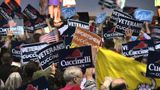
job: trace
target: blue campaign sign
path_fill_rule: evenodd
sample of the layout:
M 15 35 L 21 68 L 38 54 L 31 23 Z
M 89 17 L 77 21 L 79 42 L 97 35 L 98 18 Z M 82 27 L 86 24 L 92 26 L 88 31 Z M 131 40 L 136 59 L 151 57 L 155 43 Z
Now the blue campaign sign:
M 74 48 L 68 49 L 64 49 L 59 52 L 60 53 L 59 56 L 60 60 L 59 58 L 59 64 L 62 70 L 63 70 L 68 67 L 71 66 L 77 66 L 83 69 L 85 69 L 89 67 L 93 67 L 92 58 L 91 46 L 85 46 L 83 47 Z
M 49 86 L 48 82 L 44 76 L 42 77 L 41 77 L 23 86 L 17 89 L 18 90 L 50 90 L 49 87 Z
M 137 19 L 141 21 L 147 21 L 151 22 L 154 15 L 154 12 L 150 10 L 140 9 L 136 9 L 134 13 L 134 17 Z
M 61 10 L 62 14 L 62 16 L 66 19 L 70 18 L 75 15 L 77 14 L 75 7 L 70 7 L 66 8 L 64 6 Z
M 98 24 L 103 23 L 106 19 L 107 15 L 104 11 L 104 13 L 102 13 L 98 15 L 97 14 L 96 20 L 96 24 Z
M 160 52 L 158 51 L 153 51 L 155 52 L 151 51 L 153 52 L 149 52 L 148 58 L 147 69 L 146 76 L 149 77 L 156 78 L 160 78 L 160 68 L 159 70 L 160 66 L 160 56 L 159 58 Z

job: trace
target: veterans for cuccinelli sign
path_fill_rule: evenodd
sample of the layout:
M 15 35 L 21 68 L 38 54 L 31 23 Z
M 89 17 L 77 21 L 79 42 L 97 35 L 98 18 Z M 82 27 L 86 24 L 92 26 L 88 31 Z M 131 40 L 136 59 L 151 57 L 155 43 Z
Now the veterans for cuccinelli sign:
M 58 63 L 59 62 L 58 59 L 59 61 L 59 56 L 58 52 L 63 49 L 65 49 L 65 46 L 63 42 L 61 40 L 60 42 L 54 43 L 44 48 L 36 53 L 41 67 L 42 67 L 43 70 L 50 66 L 52 63 Z

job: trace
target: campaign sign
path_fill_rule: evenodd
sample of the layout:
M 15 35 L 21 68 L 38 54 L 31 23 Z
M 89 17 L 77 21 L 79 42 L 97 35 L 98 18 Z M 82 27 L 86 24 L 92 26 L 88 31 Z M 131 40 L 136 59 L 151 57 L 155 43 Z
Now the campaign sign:
M 117 21 L 119 17 L 119 16 L 128 18 L 132 18 L 131 14 L 130 16 L 129 14 L 117 9 L 114 9 L 112 13 L 110 21 L 114 23 L 117 23 Z
M 73 35 L 75 32 L 76 27 L 72 27 L 70 26 L 61 34 L 63 35 L 61 35 L 64 41 L 66 48 L 70 48 L 73 37 Z
M 59 55 L 60 59 L 59 64 L 62 70 L 63 70 L 68 67 L 71 66 L 78 66 L 82 68 L 83 69 L 90 67 L 94 66 L 93 65 L 92 61 L 92 57 L 91 46 L 86 46 L 82 47 L 68 49 L 64 49 L 59 52 L 60 53 Z
M 155 50 L 153 40 L 144 40 L 140 41 L 137 41 L 129 42 L 125 44 L 122 44 L 122 51 L 123 55 L 127 56 L 128 57 L 133 57 L 137 58 L 142 56 L 147 57 L 149 52 L 150 51 L 154 51 Z
M 85 22 L 71 19 L 68 19 L 67 21 L 69 26 L 76 27 L 84 28 L 85 29 L 89 29 L 89 24 Z
M 100 37 L 96 34 L 93 33 L 81 28 L 77 27 L 77 28 L 74 34 L 72 41 L 73 44 L 77 46 L 84 46 L 88 45 L 95 46 L 100 46 L 101 42 L 101 37 Z
M 34 20 L 38 18 L 40 15 L 40 14 L 34 7 L 29 4 L 23 11 L 23 14 L 30 19 Z
M 37 30 L 48 26 L 43 16 L 41 16 L 37 17 L 38 18 L 34 21 L 33 25 L 34 23 L 34 30 Z
M 96 16 L 96 21 L 95 19 L 96 24 L 98 24 L 102 23 L 106 20 L 107 14 L 106 13 L 102 13 Z
M 15 26 L 8 28 L 2 27 L 4 28 L 0 28 L 0 35 L 5 36 L 7 35 L 7 30 L 11 30 L 13 33 L 13 35 L 24 35 L 24 30 L 23 23 L 23 19 L 18 18 L 14 18 L 13 20 L 15 24 L 16 22 L 16 26 Z
M 151 22 L 154 15 L 154 12 L 150 10 L 138 9 L 136 9 L 134 13 L 134 17 L 138 20 L 143 21 L 147 21 Z
M 43 77 L 45 76 L 41 77 L 23 86 L 15 90 L 51 90 L 49 88 L 49 84 L 45 77 Z
M 131 35 L 135 36 L 139 36 L 140 31 L 143 25 L 143 22 L 136 20 L 123 17 L 119 16 L 118 21 L 117 19 L 116 31 L 120 33 L 125 34 L 126 27 L 127 28 L 131 28 L 129 29 L 133 30 L 133 34 Z
M 7 21 L 12 19 L 11 14 L 12 16 L 12 10 L 9 8 L 7 8 L 5 3 L 2 3 L 0 7 L 0 16 L 4 18 L 6 22 Z
M 113 0 L 99 0 L 98 4 L 99 2 L 99 5 L 105 6 L 107 8 L 115 8 L 116 6 Z
M 160 41 L 160 26 L 154 26 L 152 30 L 151 37 L 156 41 Z
M 37 59 L 36 52 L 37 52 L 46 47 L 47 46 L 49 45 L 45 43 L 33 43 L 31 44 L 26 44 L 22 45 L 21 50 L 21 62 L 25 64 L 26 63 L 30 61 L 31 60 L 36 61 Z
M 16 58 L 21 59 L 21 55 L 20 46 L 22 43 L 23 42 L 17 42 L 19 41 L 12 43 L 10 44 L 12 44 L 11 53 L 12 57 Z
M 27 18 L 28 17 L 24 17 L 24 29 L 28 31 L 29 32 L 33 33 L 35 31 L 34 26 L 32 20 Z
M 77 14 L 76 9 L 75 7 L 66 7 L 68 8 L 64 7 L 61 9 L 62 17 L 63 15 L 64 19 L 68 19 L 76 15 Z
M 159 51 L 160 49 L 160 42 L 158 43 L 156 43 L 155 46 L 155 50 Z
M 21 12 L 21 8 L 19 4 L 18 6 L 18 3 L 14 0 L 9 0 L 11 1 L 7 4 L 12 8 L 12 10 L 17 12 Z
M 63 42 L 62 41 L 60 42 L 54 43 L 42 49 L 36 53 L 37 55 L 38 61 L 39 59 L 40 66 L 41 66 L 43 70 L 50 66 L 52 63 L 57 63 L 59 58 L 59 56 L 58 51 L 66 48 L 65 47 L 65 46 Z
M 159 70 L 160 66 L 160 55 L 159 57 L 160 53 L 159 51 L 153 51 L 155 52 L 151 51 L 153 52 L 149 52 L 148 58 L 147 69 L 146 76 L 149 77 L 156 78 L 160 78 L 160 68 Z
M 103 38 L 105 39 L 109 39 L 117 37 L 123 37 L 124 35 L 115 31 L 116 28 L 115 27 L 113 23 L 112 22 L 108 22 L 108 25 L 107 23 L 106 27 L 103 28 Z

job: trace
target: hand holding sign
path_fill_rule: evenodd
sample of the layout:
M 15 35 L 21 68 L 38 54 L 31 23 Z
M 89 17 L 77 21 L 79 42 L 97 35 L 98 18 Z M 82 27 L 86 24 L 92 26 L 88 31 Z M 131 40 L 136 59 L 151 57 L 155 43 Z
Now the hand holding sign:
M 13 30 L 7 30 L 6 33 L 7 31 L 7 36 L 13 36 Z

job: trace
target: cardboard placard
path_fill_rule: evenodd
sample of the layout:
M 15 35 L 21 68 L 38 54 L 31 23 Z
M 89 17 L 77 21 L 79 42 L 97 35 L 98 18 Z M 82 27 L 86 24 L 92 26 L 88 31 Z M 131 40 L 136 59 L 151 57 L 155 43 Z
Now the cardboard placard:
M 43 70 L 50 66 L 52 63 L 57 63 L 59 59 L 59 56 L 58 51 L 66 48 L 65 47 L 65 46 L 63 42 L 56 42 L 58 43 L 54 43 L 44 48 L 36 53 L 37 55 L 38 61 L 39 59 L 40 66 L 41 66 Z
M 49 84 L 45 77 L 43 77 L 45 76 L 41 77 L 23 86 L 15 90 L 51 90 L 49 88 Z
M 67 21 L 69 26 L 76 27 L 84 28 L 85 29 L 89 29 L 89 24 L 85 22 L 71 19 L 68 19 Z
M 125 29 L 127 28 L 131 28 L 129 29 L 133 30 L 133 34 L 131 35 L 135 36 L 139 36 L 140 31 L 143 25 L 143 22 L 136 20 L 132 19 L 119 16 L 118 21 L 117 19 L 116 31 L 120 33 L 125 34 Z
M 154 12 L 150 10 L 140 9 L 136 9 L 134 13 L 134 17 L 138 20 L 143 21 L 147 21 L 152 22 L 152 19 L 154 15 Z
M 75 7 L 67 7 L 69 8 L 64 7 L 61 9 L 62 15 L 64 18 L 64 19 L 68 19 L 76 15 L 77 13 Z
M 158 51 L 154 52 L 156 51 L 152 52 L 154 51 L 150 52 L 149 53 L 148 59 L 147 70 L 146 75 L 147 77 L 156 78 L 160 78 L 160 69 L 159 71 L 160 65 L 160 56 L 159 58 L 160 52 Z
M 59 55 L 60 59 L 59 64 L 62 70 L 63 70 L 68 67 L 71 66 L 77 66 L 83 69 L 85 69 L 89 67 L 93 67 L 92 58 L 91 46 L 83 46 L 85 47 L 81 47 L 69 49 L 66 49 L 62 50 L 58 53 L 60 53 Z
M 49 45 L 45 43 L 33 43 L 31 44 L 26 44 L 22 45 L 21 50 L 21 59 L 22 65 L 24 62 L 24 64 L 30 61 L 31 60 L 36 61 L 37 59 L 37 57 L 36 52 L 37 52 L 46 47 L 47 46 Z
M 76 32 L 74 34 L 72 41 L 72 43 L 76 44 L 78 46 L 84 46 L 88 45 L 95 46 L 100 46 L 101 41 L 101 37 L 100 37 L 97 35 L 84 29 L 77 27 Z
M 143 40 L 141 41 L 137 41 L 129 42 L 125 44 L 122 44 L 122 54 L 128 57 L 133 57 L 137 58 L 142 56 L 147 57 L 149 52 L 150 51 L 154 51 L 155 49 L 154 45 L 153 40 Z

